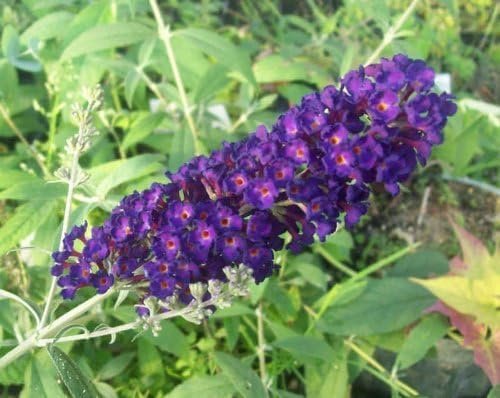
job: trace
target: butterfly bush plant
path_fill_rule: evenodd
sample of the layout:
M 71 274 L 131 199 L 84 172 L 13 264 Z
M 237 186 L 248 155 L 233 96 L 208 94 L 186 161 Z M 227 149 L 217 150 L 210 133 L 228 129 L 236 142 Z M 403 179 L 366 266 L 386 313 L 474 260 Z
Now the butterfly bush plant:
M 148 189 L 125 196 L 101 226 L 90 227 L 87 222 L 73 228 L 65 235 L 59 250 L 53 254 L 54 265 L 50 268 L 63 299 L 72 300 L 85 286 L 95 290 L 95 296 L 38 331 L 38 335 L 6 355 L 3 360 L 4 365 L 47 337 L 114 291 L 132 291 L 138 299 L 135 306 L 139 321 L 111 329 L 115 332 L 143 326 L 157 330 L 162 319 L 179 316 L 198 323 L 217 309 L 229 306 L 235 297 L 246 295 L 251 281 L 259 283 L 272 276 L 278 267 L 275 262 L 276 253 L 284 248 L 296 253 L 333 233 L 342 221 L 351 229 L 367 211 L 372 187 L 379 184 L 393 196 L 399 193 L 399 184 L 407 179 L 419 164 L 425 165 L 433 146 L 441 143 L 447 118 L 455 113 L 457 107 L 448 93 L 433 93 L 434 71 L 422 61 L 399 55 L 349 72 L 342 78 L 338 87 L 330 86 L 303 97 L 300 103 L 282 114 L 270 129 L 261 126 L 241 142 L 224 144 L 208 156 L 196 156 L 174 172 L 167 172 L 165 181 L 154 182 Z M 93 337 L 112 333 L 104 330 L 92 333 Z M 78 334 L 65 339 L 78 340 Z M 86 144 L 77 140 L 74 145 Z

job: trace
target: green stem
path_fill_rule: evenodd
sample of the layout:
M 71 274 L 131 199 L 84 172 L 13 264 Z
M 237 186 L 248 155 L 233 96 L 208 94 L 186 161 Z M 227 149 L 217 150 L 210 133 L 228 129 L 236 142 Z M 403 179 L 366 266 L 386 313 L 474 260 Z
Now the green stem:
M 49 167 L 51 166 L 54 150 L 55 145 L 54 144 L 57 127 L 57 119 L 59 112 L 58 103 L 58 99 L 57 94 L 54 98 L 53 105 L 49 115 L 49 125 L 47 155 L 47 163 Z
M 352 277 L 356 275 L 357 275 L 357 273 L 332 256 L 323 246 L 319 245 L 317 245 L 314 250 L 318 253 L 326 260 L 332 265 L 344 273 Z
M 347 283 L 353 283 L 358 281 L 379 270 L 391 264 L 408 253 L 414 250 L 422 244 L 418 242 L 417 243 L 410 245 L 403 249 L 378 261 L 363 269 L 350 279 Z
M 32 145 L 26 139 L 21 131 L 13 121 L 4 105 L 0 103 L 0 114 L 6 123 L 9 127 L 15 134 L 18 138 L 27 148 L 39 166 L 45 176 L 49 176 L 50 172 L 44 163 L 42 157 Z
M 258 343 L 256 349 L 256 351 L 259 363 L 259 370 L 261 379 L 264 386 L 267 384 L 268 377 L 267 376 L 265 354 L 265 344 L 264 327 L 262 307 L 262 303 L 259 304 L 255 311 L 257 319 L 257 333 Z
M 388 371 L 377 361 L 372 357 L 366 353 L 350 339 L 344 340 L 344 344 L 357 354 L 363 360 L 384 376 L 384 381 L 388 382 L 388 384 L 395 385 L 400 391 L 404 391 L 406 396 L 419 396 L 418 392 L 409 386 L 402 382 L 391 377 Z
M 375 50 L 370 56 L 365 63 L 365 65 L 371 64 L 378 59 L 383 50 L 394 40 L 397 34 L 404 23 L 409 17 L 414 10 L 419 1 L 420 0 L 413 0 L 405 11 L 400 17 L 394 25 L 390 27 L 384 35 L 383 40 Z
M 174 79 L 179 95 L 183 109 L 183 111 L 193 139 L 195 148 L 195 154 L 199 155 L 203 153 L 199 140 L 199 135 L 190 112 L 190 107 L 187 98 L 186 92 L 180 75 L 175 56 L 171 43 L 171 33 L 168 26 L 165 26 L 158 4 L 156 0 L 150 0 L 149 2 L 153 12 L 157 25 L 159 36 L 164 45 L 172 71 Z

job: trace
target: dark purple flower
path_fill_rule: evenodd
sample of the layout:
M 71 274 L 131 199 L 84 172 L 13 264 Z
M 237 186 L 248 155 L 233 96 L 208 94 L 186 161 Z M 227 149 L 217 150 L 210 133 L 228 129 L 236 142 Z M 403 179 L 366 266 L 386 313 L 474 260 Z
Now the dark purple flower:
M 340 88 L 329 86 L 319 92 L 306 95 L 301 102 L 281 115 L 271 130 L 261 125 L 243 141 L 232 143 L 225 142 L 208 156 L 197 156 L 167 175 L 169 183 L 155 183 L 148 189 L 125 196 L 102 226 L 93 228 L 89 238 L 86 224 L 72 229 L 64 238 L 62 250 L 53 254 L 54 264 L 50 272 L 56 276 L 64 298 L 73 298 L 79 288 L 92 285 L 98 293 L 105 293 L 113 284 L 135 286 L 139 299 L 136 311 L 143 316 L 150 314 L 144 300 L 150 297 L 165 299 L 174 294 L 186 305 L 192 298 L 188 284 L 200 282 L 207 283 L 212 279 L 227 281 L 223 269 L 243 263 L 251 268 L 255 282 L 261 282 L 275 271 L 274 254 L 284 246 L 283 233 L 288 232 L 292 238 L 288 250 L 298 253 L 317 239 L 322 241 L 335 230 L 342 217 L 347 228 L 352 228 L 368 210 L 371 183 L 380 183 L 392 195 L 398 194 L 400 187 L 420 163 L 425 164 L 434 146 L 442 142 L 447 119 L 457 111 L 451 95 L 431 93 L 435 73 L 424 62 L 401 55 L 349 72 L 342 78 Z
M 261 210 L 267 209 L 273 206 L 275 200 L 278 195 L 278 191 L 274 184 L 272 180 L 268 179 L 261 178 L 251 181 L 249 186 L 245 192 L 245 198 L 248 203 L 257 208 Z
M 109 275 L 106 271 L 102 270 L 99 270 L 96 274 L 92 275 L 92 283 L 93 285 L 96 289 L 98 293 L 105 293 L 112 285 L 114 281 L 114 277 L 113 275 Z
M 385 122 L 383 123 L 388 123 L 394 120 L 398 115 L 400 111 L 399 104 L 399 97 L 395 92 L 388 90 L 373 93 L 370 97 L 369 106 L 367 110 L 368 114 L 375 120 Z

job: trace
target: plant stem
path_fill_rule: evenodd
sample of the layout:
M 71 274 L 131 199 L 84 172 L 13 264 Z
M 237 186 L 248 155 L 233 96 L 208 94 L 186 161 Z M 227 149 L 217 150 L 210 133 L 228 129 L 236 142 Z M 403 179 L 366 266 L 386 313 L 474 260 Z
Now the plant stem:
M 138 328 L 144 323 L 139 318 L 138 320 L 114 327 L 106 328 L 89 333 L 82 333 L 70 336 L 65 336 L 57 338 L 53 338 L 37 339 L 37 346 L 44 346 L 48 344 L 78 341 L 83 340 L 88 340 L 92 338 L 107 336 L 111 336 L 121 332 Z M 158 314 L 148 318 L 148 322 L 156 322 L 175 317 L 184 315 L 192 310 L 192 308 L 188 306 L 182 309 L 170 311 L 165 313 Z M 213 304 L 210 300 L 202 304 L 204 308 Z
M 363 269 L 346 282 L 351 283 L 358 281 L 390 264 L 412 251 L 419 247 L 422 244 L 418 242 L 409 246 L 380 260 Z
M 415 8 L 419 1 L 420 0 L 413 0 L 405 11 L 400 17 L 394 25 L 390 27 L 384 35 L 383 40 L 375 50 L 370 56 L 365 63 L 365 65 L 369 65 L 379 58 L 380 54 L 385 48 L 388 45 L 394 40 L 399 30 L 409 17 Z
M 42 338 L 47 336 L 55 332 L 83 314 L 111 295 L 115 291 L 110 288 L 107 292 L 101 295 L 97 295 L 84 302 L 58 318 L 48 325 L 43 327 L 36 331 L 29 337 L 23 341 L 16 347 L 0 358 L 0 370 L 30 350 L 37 346 L 37 341 Z
M 72 159 L 70 171 L 70 176 L 68 182 L 68 189 L 66 197 L 64 214 L 58 250 L 60 251 L 64 248 L 63 241 L 65 235 L 68 228 L 74 191 L 78 182 L 77 180 L 78 168 L 78 163 L 80 154 L 79 150 L 75 147 Z M 44 327 L 47 321 L 57 286 L 57 277 L 53 277 L 51 283 L 49 290 L 40 322 L 39 329 Z M 83 136 L 85 132 L 85 124 L 91 111 L 90 106 L 85 111 L 86 113 L 80 122 L 77 137 L 77 143 L 80 144 L 83 140 Z
M 4 105 L 0 103 L 0 113 L 2 117 L 6 123 L 19 139 L 27 148 L 39 166 L 45 176 L 49 176 L 50 173 L 43 161 L 41 155 L 37 152 L 35 148 L 31 146 L 21 131 L 13 121 Z
M 419 396 L 418 392 L 409 386 L 402 382 L 398 380 L 394 380 L 390 375 L 388 371 L 378 362 L 364 351 L 352 341 L 350 339 L 346 339 L 343 343 L 347 346 L 352 350 L 361 358 L 375 369 L 381 373 L 385 376 L 400 389 L 404 391 L 411 396 Z
M 323 246 L 319 245 L 315 246 L 315 251 L 318 253 L 333 266 L 351 277 L 356 275 L 357 273 L 333 257 Z
M 264 327 L 262 307 L 262 303 L 259 304 L 255 311 L 257 319 L 257 332 L 258 344 L 256 348 L 256 351 L 259 363 L 259 370 L 261 379 L 264 386 L 266 385 L 267 381 L 266 363 L 265 356 L 265 344 Z
M 202 152 L 199 140 L 199 136 L 194 123 L 193 119 L 191 115 L 186 93 L 178 68 L 174 52 L 171 43 L 171 34 L 168 26 L 165 26 L 158 4 L 156 0 L 150 0 L 149 2 L 153 12 L 156 22 L 159 36 L 165 47 L 168 59 L 170 64 L 177 89 L 182 103 L 183 111 L 193 138 L 195 150 L 195 155 L 200 155 Z

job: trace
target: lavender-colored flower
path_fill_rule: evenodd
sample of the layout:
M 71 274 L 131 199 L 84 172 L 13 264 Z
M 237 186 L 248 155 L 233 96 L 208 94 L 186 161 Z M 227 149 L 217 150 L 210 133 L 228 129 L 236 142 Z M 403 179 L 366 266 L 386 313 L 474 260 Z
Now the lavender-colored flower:
M 349 72 L 341 81 L 340 89 L 329 85 L 320 92 L 306 95 L 301 102 L 280 116 L 269 132 L 263 125 L 243 141 L 225 144 L 209 156 L 198 156 L 183 165 L 174 173 L 167 173 L 170 183 L 154 183 L 149 189 L 125 196 L 102 226 L 93 228 L 90 237 L 86 238 L 87 224 L 72 229 L 64 238 L 62 250 L 53 254 L 55 264 L 50 271 L 56 276 L 64 298 L 71 299 L 83 286 L 93 286 L 98 293 L 104 293 L 113 285 L 135 286 L 139 298 L 137 313 L 143 317 L 151 313 L 146 304 L 148 296 L 163 300 L 173 295 L 186 304 L 192 299 L 189 284 L 227 281 L 227 266 L 235 268 L 242 263 L 251 269 L 256 282 L 261 282 L 275 271 L 274 253 L 284 247 L 283 233 L 288 232 L 292 237 L 287 249 L 296 252 L 334 232 L 342 216 L 347 227 L 352 228 L 368 210 L 370 184 L 378 183 L 394 196 L 399 192 L 399 184 L 407 179 L 419 164 L 425 164 L 433 146 L 442 142 L 442 131 L 449 117 L 457 111 L 450 95 L 431 92 L 435 72 L 423 62 L 401 55 Z

